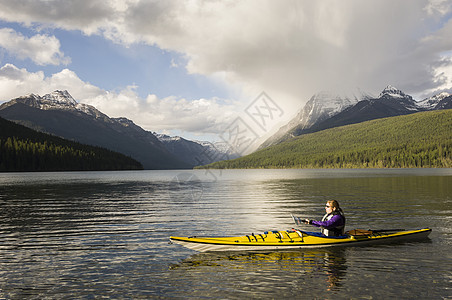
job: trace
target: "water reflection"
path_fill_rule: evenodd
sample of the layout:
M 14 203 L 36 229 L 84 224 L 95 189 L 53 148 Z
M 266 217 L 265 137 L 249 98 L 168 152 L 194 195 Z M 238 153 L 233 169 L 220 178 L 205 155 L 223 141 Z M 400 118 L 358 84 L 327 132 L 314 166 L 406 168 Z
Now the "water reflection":
M 201 253 L 193 255 L 179 263 L 170 265 L 170 276 L 178 278 L 196 275 L 198 280 L 207 282 L 211 280 L 209 277 L 212 272 L 223 273 L 238 270 L 242 273 L 261 273 L 265 274 L 265 279 L 258 284 L 263 284 L 270 279 L 279 277 L 288 278 L 287 272 L 291 272 L 295 278 L 305 278 L 318 281 L 316 285 L 323 286 L 324 291 L 333 291 L 339 289 L 341 285 L 341 281 L 345 278 L 347 269 L 346 249 L 333 249 L 329 250 L 315 249 L 311 250 L 266 252 L 235 252 Z M 240 285 L 240 282 L 233 282 L 238 278 L 229 278 L 228 282 L 233 285 Z M 300 280 L 298 283 L 302 285 L 305 280 Z M 299 286 L 300 289 L 307 287 Z
M 135 182 L 121 183 L 88 183 L 61 184 L 29 184 L 13 186 L 7 185 L 0 188 L 0 223 L 1 227 L 0 236 L 2 240 L 1 248 L 6 249 L 52 247 L 66 247 L 70 244 L 80 246 L 82 236 L 84 244 L 98 243 L 103 237 L 107 238 L 112 235 L 143 232 L 143 230 L 137 230 L 138 225 L 150 220 L 143 217 L 143 211 L 147 211 L 148 202 L 145 194 L 151 194 L 155 192 L 155 185 L 141 184 Z M 140 200 L 140 196 L 145 198 Z

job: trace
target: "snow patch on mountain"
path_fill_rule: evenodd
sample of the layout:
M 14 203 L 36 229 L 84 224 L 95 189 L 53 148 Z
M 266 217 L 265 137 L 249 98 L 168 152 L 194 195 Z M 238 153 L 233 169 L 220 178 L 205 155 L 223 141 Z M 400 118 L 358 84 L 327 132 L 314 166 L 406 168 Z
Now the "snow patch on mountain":
M 75 106 L 78 104 L 77 103 L 73 97 L 69 94 L 67 90 L 62 91 L 58 90 L 57 90 L 53 92 L 42 96 L 42 100 L 46 102 L 48 102 L 61 105 L 66 105 Z
M 442 100 L 452 95 L 447 92 L 443 92 L 441 93 L 417 102 L 417 106 L 424 109 L 431 110 L 435 108 Z
M 339 92 L 323 91 L 314 95 L 308 102 L 305 107 L 308 108 L 309 112 L 308 114 L 311 120 L 307 123 L 313 123 L 317 122 L 317 117 L 330 117 L 342 111 L 346 108 L 351 106 L 363 100 L 373 98 L 370 94 L 362 92 L 361 90 L 355 90 L 357 91 Z
M 54 92 L 40 96 L 35 94 L 31 94 L 17 98 L 16 100 L 21 101 L 31 101 L 34 107 L 44 110 L 55 110 L 78 111 L 96 118 L 110 119 L 106 115 L 102 113 L 94 107 L 90 105 L 79 103 L 71 96 L 67 90 L 62 91 L 58 90 L 54 91 Z
M 395 87 L 390 85 L 388 85 L 380 94 L 378 98 L 382 98 L 386 96 L 394 98 L 408 98 L 412 99 L 412 97 L 408 95 L 407 95 L 403 92 Z
M 161 134 L 156 132 L 152 132 L 154 136 L 155 136 L 162 142 L 169 142 L 180 141 L 182 138 L 179 136 L 169 136 L 165 134 Z
M 231 159 L 239 157 L 231 148 L 229 144 L 225 142 L 215 142 L 192 140 L 187 140 L 179 136 L 171 136 L 154 132 L 153 135 L 157 137 L 167 148 L 172 153 L 184 158 L 184 160 L 191 163 L 195 166 L 204 165 L 223 160 Z
M 120 117 L 116 118 L 111 118 L 122 125 L 126 127 L 135 126 L 137 125 L 131 120 L 124 117 Z
M 419 108 L 418 104 L 410 95 L 406 94 L 402 91 L 393 86 L 389 85 L 380 93 L 380 94 L 378 98 L 373 100 L 373 101 L 377 101 L 388 100 L 394 103 L 397 103 L 402 106 L 407 110 L 412 111 L 414 112 L 419 111 L 420 107 Z
M 356 89 L 351 91 L 322 91 L 313 95 L 305 105 L 289 123 L 282 127 L 272 136 L 263 143 L 259 148 L 261 149 L 281 142 L 296 135 L 295 131 L 299 131 L 310 127 L 317 123 L 327 119 L 358 103 L 360 101 L 374 98 L 371 94 L 364 92 L 359 89 Z
M 201 141 L 195 140 L 194 142 L 198 143 L 204 147 L 208 148 L 208 151 L 214 151 L 224 155 L 221 156 L 227 156 L 229 160 L 230 159 L 239 157 L 236 153 L 227 142 L 217 142 Z
M 223 153 L 228 154 L 232 154 L 230 145 L 228 143 L 224 142 L 214 142 L 206 141 L 192 140 L 190 141 L 198 144 L 208 149 L 207 150 L 207 151 L 211 151 Z M 176 142 L 180 142 L 185 139 L 179 136 L 170 136 L 168 135 L 155 132 L 152 132 L 154 136 L 156 136 L 161 142 L 165 143 Z

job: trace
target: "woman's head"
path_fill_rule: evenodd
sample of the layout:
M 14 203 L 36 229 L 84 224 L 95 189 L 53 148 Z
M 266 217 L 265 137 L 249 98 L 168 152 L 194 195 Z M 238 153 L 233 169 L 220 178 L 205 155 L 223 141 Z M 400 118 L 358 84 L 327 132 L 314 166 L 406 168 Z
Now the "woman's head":
M 338 211 L 340 211 L 341 210 L 339 204 L 336 200 L 330 200 L 328 201 L 327 202 L 325 208 L 327 212 L 333 212 L 337 210 Z

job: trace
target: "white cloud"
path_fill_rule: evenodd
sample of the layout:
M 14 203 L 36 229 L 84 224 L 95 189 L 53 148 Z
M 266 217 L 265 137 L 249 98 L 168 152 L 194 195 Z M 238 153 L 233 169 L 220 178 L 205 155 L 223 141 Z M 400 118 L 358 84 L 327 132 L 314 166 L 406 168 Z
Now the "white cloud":
M 70 58 L 64 56 L 60 49 L 60 42 L 56 37 L 52 36 L 38 34 L 28 38 L 10 28 L 0 28 L 0 47 L 2 47 L 11 54 L 22 60 L 29 58 L 37 64 L 40 65 L 59 65 L 61 64 L 66 65 L 70 63 Z
M 198 99 L 189 101 L 182 98 L 169 97 L 160 99 L 155 95 L 149 95 L 144 99 L 137 94 L 135 86 L 131 86 L 119 91 L 106 91 L 81 80 L 73 71 L 66 69 L 47 77 L 41 72 L 29 72 L 25 69 L 20 69 L 11 64 L 7 64 L 0 68 L 0 101 L 6 101 L 14 98 L 32 93 L 42 95 L 55 90 L 67 90 L 79 102 L 92 105 L 104 113 L 112 117 L 127 117 L 140 126 L 148 130 L 160 132 L 188 132 L 196 134 L 216 134 L 221 133 L 237 114 L 237 103 L 218 99 Z
M 110 116 L 117 117 L 123 116 L 133 120 L 137 124 L 148 130 L 160 132 L 188 132 L 201 135 L 208 134 L 217 134 L 221 133 L 237 114 L 237 107 L 236 103 L 230 102 L 225 103 L 219 99 L 204 99 L 188 100 L 183 98 L 169 97 L 160 99 L 156 95 L 150 94 L 144 99 L 137 94 L 134 86 L 130 86 L 118 92 L 105 92 L 95 97 L 90 97 L 83 99 L 83 102 L 94 106 L 103 112 Z
M 105 28 L 112 28 L 118 25 L 113 25 L 111 20 L 121 21 L 116 15 L 121 13 L 125 7 L 121 3 L 125 4 L 131 1 L 112 0 L 110 1 L 95 1 L 89 0 L 67 1 L 51 1 L 43 0 L 39 1 L 29 0 L 17 0 L 13 1 L 5 0 L 0 0 L 0 19 L 10 22 L 16 22 L 24 24 L 31 27 L 57 27 L 69 30 L 81 30 L 87 34 L 92 34 L 99 33 Z
M 430 0 L 428 1 L 427 2 L 427 6 L 426 4 L 425 9 L 429 15 L 434 15 L 438 14 L 441 15 L 445 15 L 449 13 L 452 9 L 452 8 L 451 4 L 449 0 Z
M 377 93 L 390 82 L 412 94 L 425 90 L 439 87 L 431 68 L 442 59 L 438 54 L 451 49 L 449 45 L 434 39 L 430 46 L 422 42 L 424 38 L 435 35 L 441 30 L 452 6 L 450 0 L 387 0 L 365 1 L 355 0 L 295 1 L 282 4 L 276 1 L 137 1 L 133 0 L 89 1 L 37 1 L 18 0 L 14 1 L 0 1 L 0 19 L 38 26 L 46 26 L 80 30 L 87 34 L 100 34 L 119 43 L 145 42 L 185 54 L 188 60 L 187 69 L 191 72 L 210 76 L 217 73 L 223 73 L 230 84 L 239 84 L 252 97 L 263 90 L 273 95 L 283 95 L 291 101 L 305 101 L 317 90 L 339 86 L 358 86 L 371 92 Z
M 5 64 L 0 70 L 0 100 L 8 100 L 12 98 L 18 97 L 25 94 L 35 93 L 39 93 L 41 90 L 41 85 L 44 80 L 44 72 L 29 73 L 24 69 L 19 69 L 13 65 L 9 64 Z
M 96 96 L 103 92 L 102 90 L 88 83 L 83 82 L 72 70 L 65 69 L 47 78 L 42 71 L 34 72 L 30 72 L 23 68 L 19 69 L 15 65 L 7 64 L 0 68 L 0 101 L 7 101 L 14 98 L 33 93 L 42 95 L 58 89 L 61 90 L 67 89 L 76 99 L 82 99 Z
M 285 2 L 256 0 L 242 1 L 141 1 L 137 0 L 83 1 L 58 1 L 0 0 L 0 19 L 12 22 L 18 22 L 37 29 L 46 27 L 79 30 L 88 35 L 96 33 L 123 45 L 139 42 L 143 42 L 183 54 L 187 60 L 186 68 L 189 72 L 210 76 L 219 75 L 233 87 L 239 86 L 247 97 L 242 99 L 252 99 L 262 91 L 267 92 L 286 111 L 296 111 L 318 90 L 351 87 L 358 87 L 376 95 L 389 83 L 413 95 L 445 88 L 452 79 L 451 67 L 452 47 L 451 43 L 452 29 L 450 14 L 452 5 L 451 0 L 375 0 L 371 1 L 353 0 L 330 0 L 318 1 L 306 0 Z M 158 100 L 159 109 L 166 110 L 171 124 L 183 123 L 184 116 L 174 108 L 175 118 L 169 115 L 169 102 L 184 107 L 185 101 L 167 98 Z M 128 100 L 121 100 L 127 91 L 109 94 L 116 102 L 125 104 L 133 97 L 129 95 Z M 149 109 L 142 100 L 133 102 L 139 107 Z M 148 117 L 165 120 L 155 112 Z M 211 107 L 215 107 L 215 101 L 211 100 Z M 195 108 L 195 101 L 188 111 Z

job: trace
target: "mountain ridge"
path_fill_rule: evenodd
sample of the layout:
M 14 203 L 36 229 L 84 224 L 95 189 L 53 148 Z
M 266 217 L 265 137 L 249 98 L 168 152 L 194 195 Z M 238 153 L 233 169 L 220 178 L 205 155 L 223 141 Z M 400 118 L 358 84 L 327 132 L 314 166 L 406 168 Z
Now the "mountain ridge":
M 145 169 L 181 169 L 192 168 L 186 163 L 181 161 L 169 152 L 163 144 L 150 132 L 146 131 L 126 118 L 111 118 L 89 105 L 77 103 L 67 91 L 58 91 L 42 96 L 32 94 L 20 97 L 0 105 L 0 116 L 33 129 L 90 145 L 98 146 L 122 153 L 139 161 Z
M 418 102 L 414 100 L 412 96 L 406 94 L 392 85 L 387 85 L 377 97 L 373 97 L 368 93 L 362 93 L 363 97 L 351 105 L 345 106 L 326 117 L 315 119 L 310 125 L 297 120 L 298 116 L 290 121 L 287 125 L 281 127 L 279 131 L 264 142 L 259 148 L 260 149 L 286 141 L 294 137 L 304 134 L 311 133 L 326 129 L 344 125 L 357 123 L 374 119 L 407 114 L 429 110 L 452 108 L 452 102 L 451 95 L 444 92 Z M 303 112 L 310 109 L 317 93 L 306 104 L 300 111 L 298 115 Z M 322 100 L 329 102 L 334 96 L 334 94 Z

